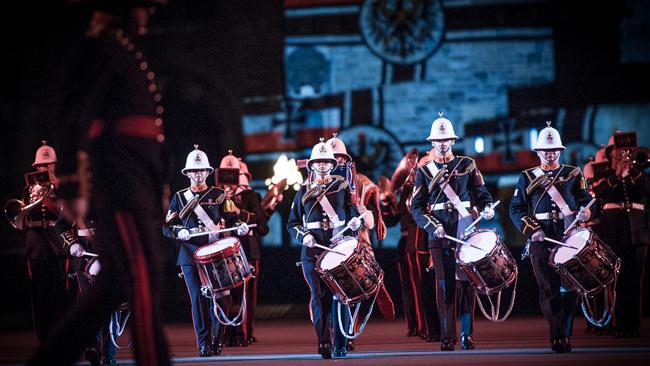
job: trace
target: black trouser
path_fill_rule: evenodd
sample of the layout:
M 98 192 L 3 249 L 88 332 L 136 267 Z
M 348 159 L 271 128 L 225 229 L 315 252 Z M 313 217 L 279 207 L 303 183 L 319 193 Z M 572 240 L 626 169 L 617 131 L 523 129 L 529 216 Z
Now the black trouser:
M 310 309 L 311 319 L 314 326 L 319 344 L 324 343 L 329 343 L 336 349 L 343 349 L 347 348 L 347 341 L 340 331 L 338 321 L 337 301 L 333 301 L 333 295 L 331 291 L 321 279 L 315 268 L 315 262 L 311 260 L 301 261 L 304 277 L 310 289 Z M 344 305 L 341 305 L 341 312 L 343 329 L 347 331 L 349 324 L 349 318 Z
M 213 339 L 221 343 L 220 323 L 216 320 L 213 309 L 213 301 L 201 294 L 201 283 L 196 265 L 183 265 L 181 268 L 191 302 L 191 307 L 193 324 L 198 350 L 205 346 L 211 346 Z
M 425 331 L 422 316 L 422 303 L 419 299 L 418 295 L 422 293 L 421 288 L 421 283 L 416 262 L 416 253 L 400 253 L 397 257 L 397 263 L 400 280 L 403 308 L 405 318 L 408 332 L 413 334 L 417 333 L 421 333 Z
M 54 253 L 49 253 L 46 260 L 28 260 L 27 264 L 30 281 L 30 287 L 32 299 L 33 317 L 38 343 L 44 341 L 57 322 L 62 321 L 66 308 L 65 279 L 65 271 L 64 258 L 55 256 Z M 49 244 L 45 244 L 49 249 Z
M 534 273 L 539 289 L 539 301 L 542 312 L 549 325 L 551 340 L 563 337 L 570 337 L 572 328 L 574 314 L 578 301 L 577 294 L 573 291 L 563 291 L 560 277 L 554 269 L 549 264 L 550 251 L 546 250 L 530 256 Z
M 457 294 L 457 299 L 461 333 L 472 336 L 473 330 L 475 306 L 476 302 L 475 290 L 468 280 L 456 280 Z
M 437 303 L 438 315 L 440 319 L 440 334 L 441 340 L 448 339 L 454 342 L 457 340 L 456 315 L 457 311 L 456 306 L 456 281 L 455 276 L 456 262 L 454 249 L 434 247 L 430 249 L 435 275 Z
M 617 284 L 616 305 L 615 309 L 616 323 L 615 325 L 618 331 L 625 332 L 631 332 L 638 331 L 641 325 L 641 301 L 645 259 L 648 246 L 631 246 L 618 246 L 614 248 L 621 260 L 621 269 Z
M 243 326 L 246 340 L 247 340 L 253 337 L 254 329 L 254 322 L 255 312 L 257 301 L 257 287 L 259 282 L 260 270 L 260 259 L 252 259 L 248 261 L 250 261 L 251 265 L 255 268 L 254 275 L 247 283 L 247 306 L 246 313 L 245 322 Z
M 428 269 L 430 262 L 431 254 L 428 252 L 418 252 L 415 258 L 419 269 L 418 274 L 419 274 L 421 283 L 419 292 L 421 315 L 424 331 L 427 336 L 436 337 L 440 335 L 440 320 L 438 316 L 438 311 L 436 303 L 436 287 L 435 272 L 434 268 Z
M 71 312 L 62 326 L 55 329 L 36 352 L 30 363 L 48 365 L 54 360 L 60 365 L 73 364 L 82 352 L 108 320 L 111 313 L 127 298 L 130 302 L 132 315 L 131 324 L 136 362 L 140 365 L 169 365 L 169 355 L 161 321 L 163 259 L 165 250 L 162 244 L 160 229 L 163 218 L 161 205 L 162 191 L 162 146 L 154 141 L 127 137 L 111 138 L 107 136 L 94 140 L 90 154 L 93 177 L 92 207 L 96 218 L 96 235 L 94 246 L 102 261 L 102 268 L 97 278 L 95 287 L 79 306 Z

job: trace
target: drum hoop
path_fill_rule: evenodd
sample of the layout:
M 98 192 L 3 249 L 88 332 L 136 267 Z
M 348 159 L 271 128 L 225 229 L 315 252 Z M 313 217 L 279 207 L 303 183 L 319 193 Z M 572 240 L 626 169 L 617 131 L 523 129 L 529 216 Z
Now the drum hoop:
M 197 252 L 206 246 L 214 244 L 215 242 L 207 244 L 196 249 L 193 254 L 193 257 L 196 263 L 206 264 L 211 262 L 215 259 L 221 259 L 232 256 L 236 253 L 240 251 L 241 247 L 240 241 L 236 240 L 233 245 L 225 247 L 225 248 L 219 251 L 214 252 L 202 255 L 198 255 Z

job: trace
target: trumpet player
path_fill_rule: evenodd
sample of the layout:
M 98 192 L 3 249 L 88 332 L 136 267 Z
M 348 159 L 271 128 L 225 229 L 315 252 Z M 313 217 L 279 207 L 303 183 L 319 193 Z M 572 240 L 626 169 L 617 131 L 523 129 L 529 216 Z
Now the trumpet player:
M 66 251 L 59 241 L 55 228 L 60 208 L 55 193 L 57 182 L 55 174 L 57 159 L 55 150 L 43 140 L 43 145 L 38 148 L 32 165 L 36 170 L 25 175 L 27 185 L 23 191 L 22 200 L 10 200 L 5 207 L 5 211 L 11 224 L 18 229 L 26 230 L 25 256 L 30 283 L 33 312 L 33 318 L 38 342 L 41 343 L 52 329 L 56 322 L 62 319 L 65 311 L 65 263 Z
M 643 166 L 633 161 L 632 151 L 638 149 L 625 142 L 637 138 L 631 133 L 616 133 L 611 137 L 606 150 L 611 166 L 602 177 L 593 183 L 593 190 L 601 204 L 601 225 L 606 234 L 607 242 L 621 259 L 621 270 L 617 285 L 617 293 L 615 309 L 615 324 L 614 335 L 618 337 L 641 337 L 641 294 L 645 259 L 650 241 L 649 229 L 646 219 L 646 207 L 643 200 L 650 195 L 650 182 Z
M 253 277 L 246 282 L 246 311 L 241 326 L 227 326 L 225 336 L 225 346 L 246 347 L 253 342 L 252 333 L 259 267 L 260 248 L 259 235 L 265 235 L 269 230 L 261 211 L 259 195 L 250 186 L 248 181 L 249 175 L 246 165 L 229 150 L 227 155 L 222 158 L 216 174 L 216 186 L 225 192 L 225 198 L 221 205 L 221 209 L 225 224 L 227 228 L 238 227 L 237 235 L 243 247 L 250 265 L 255 268 Z M 233 304 L 242 304 L 243 286 L 232 290 Z M 255 228 L 248 228 L 248 224 L 256 224 Z M 239 309 L 232 309 L 233 313 L 237 313 Z

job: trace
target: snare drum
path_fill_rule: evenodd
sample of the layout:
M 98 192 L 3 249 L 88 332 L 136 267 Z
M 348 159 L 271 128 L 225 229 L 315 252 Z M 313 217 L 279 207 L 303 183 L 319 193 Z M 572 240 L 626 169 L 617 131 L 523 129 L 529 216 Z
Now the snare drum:
M 243 248 L 236 237 L 228 237 L 203 246 L 197 249 L 193 255 L 194 261 L 198 269 L 200 280 L 203 286 L 207 286 L 214 293 L 223 291 L 238 287 L 244 284 L 252 275 L 250 266 L 245 255 Z
M 334 242 L 333 249 L 344 254 L 325 251 L 318 257 L 316 264 L 316 270 L 331 290 L 343 304 L 349 305 L 357 303 L 374 295 L 379 289 L 383 280 L 383 271 L 369 249 L 359 243 L 355 237 L 345 236 Z
M 589 228 L 579 228 L 561 240 L 568 246 L 556 246 L 552 251 L 549 259 L 550 265 L 554 268 L 569 287 L 583 295 L 593 296 L 603 290 L 615 279 L 620 268 L 620 260 L 612 250 Z
M 498 292 L 505 287 L 509 286 L 516 280 L 517 274 L 517 265 L 515 260 L 500 239 L 498 234 L 493 229 L 478 229 L 467 236 L 463 240 L 472 245 L 457 245 L 456 254 L 457 263 L 463 272 L 475 288 L 479 294 L 483 294 L 490 295 Z

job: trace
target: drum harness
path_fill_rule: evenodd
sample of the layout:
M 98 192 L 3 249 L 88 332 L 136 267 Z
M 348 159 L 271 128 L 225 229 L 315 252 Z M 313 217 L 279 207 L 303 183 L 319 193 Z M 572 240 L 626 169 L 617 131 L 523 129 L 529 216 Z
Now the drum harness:
M 434 202 L 437 202 L 443 191 L 462 219 L 458 221 L 457 234 L 462 234 L 463 238 L 467 236 L 467 229 L 471 229 L 478 221 L 473 222 L 465 227 L 462 227 L 461 222 L 465 222 L 471 219 L 471 215 L 449 183 L 460 163 L 464 159 L 461 159 L 450 172 L 448 178 L 444 180 L 441 179 L 447 171 L 446 167 L 439 169 L 432 160 L 425 166 L 431 175 L 431 180 L 428 186 L 428 191 L 432 192 L 437 181 L 441 189 L 438 193 Z M 501 322 L 507 319 L 513 310 L 516 296 L 516 289 L 518 278 L 518 270 L 515 266 L 515 279 L 509 307 L 504 316 L 500 318 L 501 304 L 501 297 L 503 290 L 497 291 L 497 300 L 495 305 L 490 294 L 486 293 L 490 306 L 490 315 L 488 315 L 478 290 L 475 294 L 480 310 L 486 319 L 496 322 Z M 475 246 L 461 240 L 455 240 L 447 235 L 447 239 L 484 251 L 482 248 Z M 474 163 L 466 169 L 465 175 L 474 168 Z M 476 288 L 475 284 L 471 284 Z M 492 205 L 493 208 L 497 205 Z
M 218 303 L 217 299 L 221 297 L 219 293 L 213 293 L 213 291 L 205 285 L 201 286 L 201 292 L 204 296 L 212 299 L 213 303 L 213 311 L 220 324 L 227 326 L 238 326 L 243 324 L 247 306 L 246 301 L 246 283 L 244 283 L 242 297 L 238 314 L 231 319 L 228 316 Z M 201 200 L 196 198 L 189 188 L 183 194 L 189 206 L 191 202 L 195 201 L 193 211 L 202 222 L 212 231 L 218 231 L 219 228 L 213 221 L 198 202 Z

